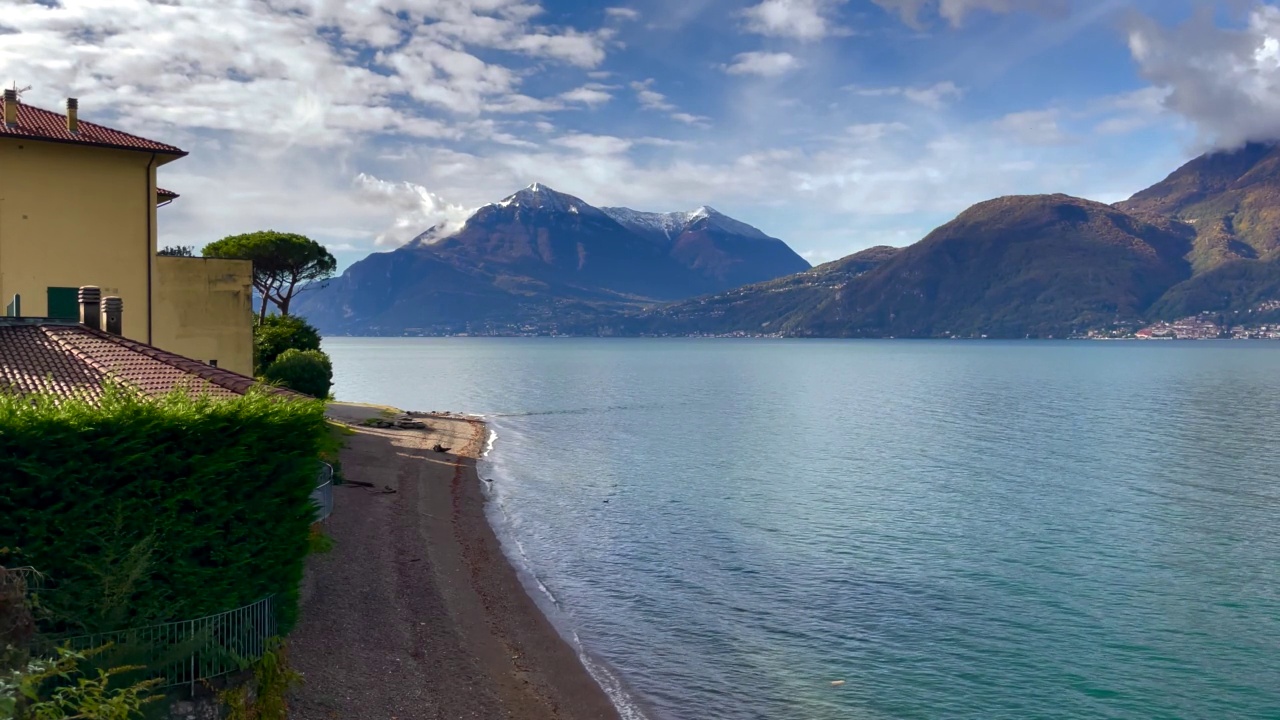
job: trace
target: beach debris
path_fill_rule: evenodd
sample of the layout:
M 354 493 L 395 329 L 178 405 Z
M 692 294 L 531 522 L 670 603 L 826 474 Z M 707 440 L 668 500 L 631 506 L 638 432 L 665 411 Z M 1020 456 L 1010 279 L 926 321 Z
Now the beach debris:
M 394 423 L 388 420 L 381 418 L 369 418 L 360 423 L 364 426 L 376 428 L 390 428 L 394 427 Z
M 404 429 L 426 429 L 426 424 L 419 420 L 409 417 L 403 417 L 396 420 L 395 426 Z
M 363 481 L 350 479 L 348 478 L 344 484 L 363 487 L 373 488 L 374 484 L 370 482 Z
M 449 447 L 443 447 L 440 443 L 436 443 L 432 449 L 434 452 L 441 453 L 445 453 L 452 449 Z
M 846 681 L 844 680 L 833 680 L 835 681 L 831 681 L 831 686 L 836 687 L 842 686 L 844 685 Z
M 377 494 L 394 494 L 398 491 L 387 485 L 385 485 L 383 490 Z

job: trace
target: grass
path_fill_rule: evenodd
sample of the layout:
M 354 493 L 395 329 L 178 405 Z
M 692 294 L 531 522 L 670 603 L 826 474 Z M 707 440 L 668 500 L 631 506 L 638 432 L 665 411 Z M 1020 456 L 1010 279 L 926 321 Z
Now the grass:
M 331 465 L 334 471 L 334 484 L 339 485 L 345 483 L 345 477 L 342 471 L 340 452 L 346 445 L 346 438 L 355 434 L 355 431 L 342 424 L 331 421 L 326 421 L 328 431 L 322 435 L 320 442 L 319 453 L 321 459 Z

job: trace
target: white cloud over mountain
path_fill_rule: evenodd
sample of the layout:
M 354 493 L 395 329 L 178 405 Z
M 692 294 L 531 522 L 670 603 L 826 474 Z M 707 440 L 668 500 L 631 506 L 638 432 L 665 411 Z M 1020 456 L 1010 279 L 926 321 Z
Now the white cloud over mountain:
M 1163 92 L 1163 105 L 1194 123 L 1204 145 L 1229 149 L 1250 141 L 1280 140 L 1280 7 L 1258 3 L 1249 10 L 1243 28 L 1217 27 L 1212 8 L 1203 8 L 1186 23 L 1176 27 L 1164 27 L 1148 17 L 1135 16 L 1127 34 L 1129 47 L 1142 75 Z
M 441 237 L 460 228 L 472 211 L 460 205 L 449 203 L 420 185 L 408 182 L 392 182 L 361 173 L 356 176 L 353 184 L 358 200 L 379 207 L 390 207 L 396 210 L 394 221 L 374 238 L 377 246 L 399 246 L 411 240 L 429 228 L 435 227 Z

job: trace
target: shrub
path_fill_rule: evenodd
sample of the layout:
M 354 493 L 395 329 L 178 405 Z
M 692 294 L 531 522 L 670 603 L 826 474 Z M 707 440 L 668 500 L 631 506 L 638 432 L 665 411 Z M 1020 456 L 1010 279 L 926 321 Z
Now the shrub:
M 0 547 L 21 548 L 14 562 L 40 568 L 45 581 L 40 604 L 61 621 L 47 630 L 107 631 L 150 623 L 195 618 L 240 607 L 272 593 L 280 596 L 281 621 L 287 629 L 296 615 L 296 598 L 314 510 L 309 497 L 316 484 L 318 445 L 326 427 L 321 403 L 254 391 L 240 398 L 217 399 L 180 393 L 149 401 L 123 389 L 109 389 L 98 404 L 64 398 L 0 395 Z
M 313 554 L 326 554 L 332 551 L 335 545 L 333 539 L 327 535 L 318 524 L 313 526 L 309 538 L 309 551 Z
M 0 673 L 17 668 L 26 663 L 30 646 L 35 635 L 36 623 L 28 596 L 28 579 L 33 573 L 24 569 L 10 569 L 0 566 Z M 0 547 L 0 558 L 7 553 Z
M 272 363 L 268 366 L 263 374 L 264 380 L 277 383 L 294 390 L 321 399 L 327 398 L 332 384 L 332 367 L 328 355 L 318 350 L 305 350 L 289 349 L 284 352 Z
M 288 699 L 291 690 L 303 681 L 302 675 L 291 668 L 288 661 L 287 646 L 278 638 L 270 638 L 267 643 L 267 649 L 261 658 L 251 664 L 255 685 L 255 695 L 251 696 L 247 687 L 242 686 L 219 693 L 219 697 L 227 711 L 226 720 L 287 720 L 289 714 Z
M 104 648 L 78 653 L 66 648 L 58 648 L 55 659 L 33 661 L 25 670 L 0 677 L 0 713 L 23 720 L 139 720 L 148 704 L 162 699 L 155 691 L 162 680 L 143 680 L 130 683 L 121 677 L 142 668 L 135 666 L 124 666 L 105 669 L 85 667 L 93 656 Z
M 303 351 L 320 349 L 321 338 L 317 330 L 303 319 L 296 316 L 268 315 L 260 320 L 254 329 L 255 373 L 260 374 L 285 351 L 292 349 Z

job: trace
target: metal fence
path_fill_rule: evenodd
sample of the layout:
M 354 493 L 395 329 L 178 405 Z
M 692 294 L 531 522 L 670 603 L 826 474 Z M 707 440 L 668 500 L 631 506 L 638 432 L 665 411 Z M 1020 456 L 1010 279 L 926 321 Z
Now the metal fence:
M 108 646 L 94 661 L 109 666 L 141 665 L 150 669 L 153 677 L 163 679 L 165 689 L 188 684 L 193 692 L 198 681 L 219 677 L 245 668 L 246 664 L 262 657 L 267 647 L 267 640 L 277 635 L 276 601 L 273 595 L 243 607 L 194 620 L 182 621 L 120 631 L 79 636 L 60 640 L 75 650 L 82 651 Z
M 119 631 L 62 638 L 57 641 L 79 652 L 108 646 L 95 661 L 109 666 L 140 665 L 149 668 L 153 677 L 164 679 L 163 688 L 189 685 L 193 691 L 198 682 L 235 672 L 261 657 L 267 648 L 267 640 L 277 635 L 276 601 L 273 595 L 243 607 L 194 620 L 181 621 Z M 316 507 L 316 522 L 324 522 L 333 512 L 333 467 L 322 462 L 311 498 Z
M 316 488 L 312 492 L 311 498 L 317 509 L 316 522 L 324 522 L 332 514 L 334 505 L 333 492 L 333 467 L 327 463 L 321 462 L 321 467 Z

